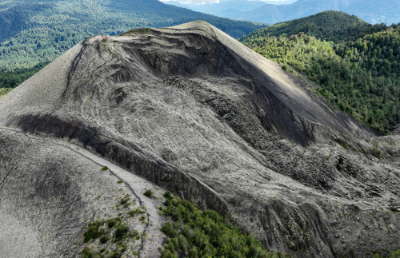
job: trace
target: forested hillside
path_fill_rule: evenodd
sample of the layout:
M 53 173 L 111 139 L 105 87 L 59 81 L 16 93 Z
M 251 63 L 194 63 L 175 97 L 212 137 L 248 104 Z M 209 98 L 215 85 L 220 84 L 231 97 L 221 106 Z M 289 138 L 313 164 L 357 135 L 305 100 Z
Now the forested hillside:
M 326 11 L 308 17 L 285 22 L 280 23 L 252 32 L 247 36 L 251 38 L 257 37 L 280 36 L 294 35 L 302 32 L 309 36 L 315 37 L 322 40 L 331 41 L 337 43 L 347 41 L 354 41 L 361 37 L 363 37 L 368 34 L 386 30 L 387 26 L 384 24 L 373 25 L 366 22 L 356 16 L 347 14 L 339 11 Z
M 43 68 L 49 63 L 47 62 L 43 63 L 40 63 L 31 68 L 23 69 L 19 69 L 15 71 L 0 72 L 0 88 L 14 88 L 32 76 Z
M 150 27 L 162 27 L 171 26 L 195 20 L 205 20 L 234 37 L 239 38 L 248 33 L 266 26 L 243 21 L 236 21 L 195 12 L 186 9 L 164 4 L 156 0 L 137 0 L 133 1 L 123 0 L 101 0 L 97 1 L 87 0 L 79 0 L 65 1 L 61 0 L 35 1 L 23 1 L 12 0 L 0 3 L 0 71 L 11 70 L 19 68 L 29 68 L 40 62 L 50 61 L 87 37 L 98 34 L 116 35 L 135 28 Z
M 337 44 L 331 41 L 326 41 L 309 36 L 303 32 L 293 35 L 284 34 L 280 36 L 263 37 L 261 32 L 256 32 L 240 40 L 245 44 L 262 55 L 283 65 L 283 69 L 293 72 L 286 64 L 290 66 L 295 70 L 304 74 L 321 87 L 319 93 L 337 108 L 349 114 L 359 121 L 367 125 L 373 129 L 383 134 L 387 134 L 395 125 L 400 123 L 400 24 L 389 27 L 382 31 L 366 35 L 355 40 Z M 335 33 L 316 33 L 322 38 L 332 38 Z M 299 31 L 292 28 L 282 26 L 279 31 Z M 352 36 L 358 34 L 350 31 L 348 35 Z M 362 31 L 356 27 L 355 31 Z M 365 27 L 362 22 L 360 27 Z M 289 21 L 289 25 L 294 24 Z M 341 41 L 336 38 L 336 42 Z

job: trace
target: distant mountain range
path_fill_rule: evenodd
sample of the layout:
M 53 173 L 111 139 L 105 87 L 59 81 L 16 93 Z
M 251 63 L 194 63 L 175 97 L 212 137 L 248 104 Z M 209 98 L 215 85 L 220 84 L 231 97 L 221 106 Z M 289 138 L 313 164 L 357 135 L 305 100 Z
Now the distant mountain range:
M 266 24 L 256 24 L 252 22 L 237 21 L 197 12 L 165 4 L 157 0 L 96 0 L 46 0 L 9 0 L 0 2 L 0 70 L 31 67 L 37 63 L 52 60 L 85 38 L 96 34 L 117 35 L 134 28 L 151 27 L 155 28 L 171 26 L 186 22 L 197 20 L 205 20 L 232 36 L 238 38 L 251 32 L 266 26 Z
M 263 1 L 257 0 L 253 1 L 243 0 L 230 0 L 228 1 L 221 1 L 217 3 L 207 4 L 182 3 L 175 1 L 166 2 L 166 4 L 174 5 L 180 7 L 187 8 L 198 12 L 202 12 L 212 14 L 219 16 L 224 16 L 223 13 L 234 12 L 244 12 L 251 11 L 266 4 L 279 4 L 279 2 L 270 1 L 270 2 Z M 292 1 L 287 3 L 293 3 L 297 0 L 290 0 Z
M 208 13 L 223 17 L 240 20 L 248 20 L 273 24 L 281 22 L 304 17 L 318 13 L 323 11 L 332 10 L 342 11 L 357 16 L 370 23 L 374 24 L 379 23 L 396 24 L 400 22 L 400 1 L 378 0 L 312 0 L 299 0 L 290 4 L 280 5 L 268 3 L 261 1 L 236 0 L 232 1 L 221 1 L 220 3 L 199 5 L 191 4 L 182 4 L 175 2 L 168 2 L 168 4 L 178 5 L 196 11 Z

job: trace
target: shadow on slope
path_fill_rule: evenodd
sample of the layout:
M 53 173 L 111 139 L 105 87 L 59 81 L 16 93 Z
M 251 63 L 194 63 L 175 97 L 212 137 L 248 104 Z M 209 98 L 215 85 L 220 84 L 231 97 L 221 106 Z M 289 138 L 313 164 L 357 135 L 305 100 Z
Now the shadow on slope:
M 131 171 L 192 201 L 201 207 L 214 209 L 230 218 L 245 231 L 252 232 L 270 249 L 289 253 L 296 257 L 334 257 L 348 253 L 348 248 L 363 247 L 357 250 L 362 256 L 372 251 L 366 234 L 378 228 L 378 224 L 366 228 L 361 225 L 377 219 L 369 211 L 379 212 L 383 202 L 386 210 L 398 194 L 399 170 L 395 165 L 388 165 L 388 170 L 373 157 L 355 152 L 348 153 L 341 145 L 334 143 L 348 144 L 353 148 L 369 147 L 373 144 L 367 140 L 375 135 L 341 112 L 336 112 L 323 100 L 309 92 L 314 86 L 306 80 L 285 72 L 279 65 L 263 58 L 212 26 L 204 22 L 195 22 L 170 28 L 133 30 L 120 37 L 96 36 L 87 39 L 0 100 L 0 124 L 18 127 L 27 132 L 69 140 L 111 160 Z M 398 231 L 393 235 L 377 233 L 383 241 L 380 245 L 388 250 L 393 249 L 398 239 Z M 398 221 L 398 213 L 388 213 L 385 218 L 388 224 Z M 394 185 L 388 190 L 384 177 L 390 177 Z M 336 234 L 347 235 L 342 239 L 335 238 Z M 389 140 L 396 143 L 400 140 L 394 137 Z M 341 215 L 350 213 L 355 219 Z M 347 233 L 347 228 L 354 229 L 353 233 Z M 347 227 L 336 226 L 341 223 Z

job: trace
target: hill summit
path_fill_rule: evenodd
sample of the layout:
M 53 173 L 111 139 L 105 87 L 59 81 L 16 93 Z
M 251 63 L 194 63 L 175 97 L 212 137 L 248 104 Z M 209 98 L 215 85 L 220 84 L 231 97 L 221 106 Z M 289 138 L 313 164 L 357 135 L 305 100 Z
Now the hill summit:
M 132 30 L 120 36 L 92 36 L 74 47 L 0 100 L 0 146 L 2 189 L 4 198 L 0 200 L 4 213 L 13 214 L 21 227 L 40 240 L 49 232 L 60 232 L 63 228 L 58 226 L 74 222 L 73 234 L 57 234 L 54 242 L 38 245 L 37 250 L 54 256 L 69 250 L 65 257 L 74 257 L 74 250 L 82 250 L 84 243 L 78 241 L 88 220 L 96 227 L 95 219 L 119 212 L 114 208 L 101 208 L 118 193 L 111 184 L 108 191 L 100 185 L 114 175 L 91 172 L 96 181 L 85 180 L 84 164 L 89 163 L 91 167 L 106 166 L 127 185 L 121 198 L 141 192 L 147 187 L 166 189 L 204 209 L 212 209 L 230 220 L 244 232 L 250 232 L 270 250 L 277 251 L 296 257 L 336 257 L 343 256 L 368 257 L 376 250 L 391 251 L 398 247 L 400 232 L 397 227 L 399 220 L 399 162 L 400 136 L 380 137 L 342 112 L 337 111 L 315 93 L 316 86 L 300 74 L 286 72 L 280 65 L 264 58 L 206 22 L 197 21 L 167 28 Z M 156 239 L 153 244 L 143 239 L 143 249 L 152 257 L 160 256 L 156 249 L 163 241 L 163 234 L 157 231 L 163 222 L 154 208 L 162 204 L 138 195 L 139 199 L 147 200 L 148 228 L 142 230 Z M 59 214 L 49 222 L 34 203 L 52 197 L 52 206 L 47 207 L 49 214 Z M 69 217 L 58 213 L 60 207 L 74 200 Z M 35 160 L 40 150 L 42 157 L 29 167 L 20 160 Z M 77 157 L 77 163 L 71 163 L 70 152 Z M 33 221 L 41 221 L 43 227 L 35 227 Z M 18 195 L 11 195 L 19 189 L 27 189 Z M 30 180 L 13 180 L 28 175 Z M 76 243 L 73 249 L 64 243 Z M 41 145 L 36 152 L 33 143 Z M 187 220 L 176 215 L 175 220 Z

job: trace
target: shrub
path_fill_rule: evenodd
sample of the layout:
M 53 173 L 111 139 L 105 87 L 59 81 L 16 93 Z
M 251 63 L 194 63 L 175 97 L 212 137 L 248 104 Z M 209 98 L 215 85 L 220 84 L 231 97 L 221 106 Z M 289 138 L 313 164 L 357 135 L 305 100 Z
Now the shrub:
M 396 251 L 391 252 L 388 257 L 389 258 L 400 258 L 400 250 L 396 250 Z M 384 258 L 382 257 L 377 253 L 373 255 L 372 258 Z
M 169 200 L 173 199 L 173 196 L 171 192 L 167 191 L 166 193 L 165 191 L 164 197 Z
M 174 249 L 178 249 L 179 251 L 179 245 L 178 238 L 170 238 L 169 241 L 174 247 Z
M 107 225 L 108 225 L 109 228 L 113 228 L 115 226 L 116 222 L 114 220 L 110 220 Z
M 173 254 L 175 254 L 175 250 L 180 248 L 177 248 L 177 243 L 176 238 L 171 238 L 173 239 L 169 239 L 169 241 L 166 247 L 166 250 L 168 250 Z
M 389 258 L 400 258 L 400 250 L 396 250 L 398 251 L 393 251 L 389 256 Z
M 129 229 L 126 224 L 121 224 L 123 225 L 120 225 L 117 229 L 115 233 L 115 239 L 114 241 L 116 242 L 121 240 L 125 237 L 129 230 Z
M 146 190 L 144 194 L 146 196 L 150 198 L 152 198 L 154 194 L 151 190 Z
M 85 243 L 90 241 L 90 240 L 98 238 L 102 234 L 98 231 L 99 229 L 99 225 L 95 224 L 91 224 L 88 229 L 84 234 L 84 241 Z
M 173 204 L 171 200 L 169 199 L 167 199 L 164 203 L 165 206 L 169 206 Z M 165 214 L 168 215 L 170 214 Z
M 205 215 L 214 221 L 218 223 L 218 222 L 222 222 L 222 218 L 218 215 L 218 213 L 212 210 L 209 210 L 205 212 Z
M 173 227 L 173 225 L 169 222 L 167 222 L 161 230 L 163 232 L 169 237 L 176 237 L 178 235 L 177 232 Z
M 175 211 L 173 213 L 173 219 L 176 221 L 180 221 L 181 219 L 181 214 L 179 209 L 175 209 Z
M 191 226 L 186 225 L 183 227 L 182 234 L 185 236 L 190 239 L 191 237 L 192 239 L 193 234 L 193 230 L 189 227 Z
M 108 239 L 106 236 L 102 236 L 100 239 L 100 243 L 104 244 L 105 243 L 109 240 Z
M 100 170 L 105 171 L 109 170 L 110 169 L 106 166 L 105 166 Z
M 190 250 L 189 254 L 189 258 L 198 258 L 198 252 L 196 247 L 195 246 Z
M 114 251 L 114 253 L 113 251 L 109 257 L 112 258 L 117 258 L 121 257 L 121 255 L 118 251 Z
M 89 258 L 93 257 L 93 255 L 89 248 L 89 247 L 86 246 L 81 252 L 81 257 L 85 258 Z
M 128 214 L 128 215 L 132 217 L 136 215 L 137 214 L 144 214 L 145 212 L 146 211 L 137 208 L 137 209 L 129 211 Z
M 287 71 L 287 67 L 288 66 L 284 65 L 280 68 L 282 68 L 282 70 Z
M 201 253 L 202 253 L 203 256 L 209 257 L 213 257 L 215 254 L 214 249 L 211 244 L 209 244 L 207 243 Z
M 120 201 L 121 206 L 122 205 L 126 204 L 129 200 L 131 198 L 127 197 L 126 198 L 122 198 Z
M 121 219 L 119 218 L 116 218 L 108 220 L 107 224 L 108 228 L 113 228 L 115 226 L 120 224 L 121 223 Z
M 187 209 L 191 212 L 193 212 L 195 210 L 194 205 L 190 202 L 186 200 L 182 200 L 181 204 Z
M 179 239 L 179 243 L 181 250 L 182 250 L 186 253 L 187 253 L 188 247 L 188 243 L 186 239 L 183 235 L 180 235 L 178 239 Z
M 139 236 L 139 232 L 136 230 L 132 230 L 134 231 L 131 231 L 129 236 L 133 238 L 137 238 L 135 237 Z
M 163 253 L 162 258 L 177 258 L 175 254 L 171 253 L 168 249 L 165 249 Z

